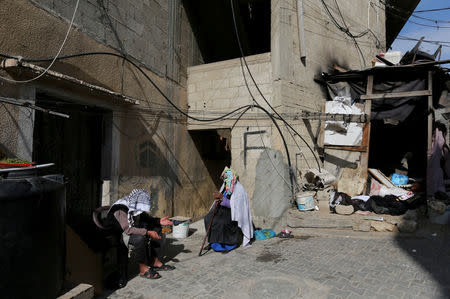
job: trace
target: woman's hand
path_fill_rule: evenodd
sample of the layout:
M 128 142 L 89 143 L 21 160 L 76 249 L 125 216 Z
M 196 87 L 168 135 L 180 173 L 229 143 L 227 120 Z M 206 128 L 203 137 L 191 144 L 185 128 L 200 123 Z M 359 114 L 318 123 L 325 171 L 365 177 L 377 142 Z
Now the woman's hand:
M 147 231 L 147 235 L 153 239 L 156 240 L 160 240 L 162 238 L 157 232 L 153 231 Z
M 166 216 L 160 219 L 160 224 L 163 226 L 173 225 L 173 222 L 168 219 L 170 217 Z
M 214 192 L 213 195 L 214 198 L 217 203 L 220 204 L 222 200 L 222 193 L 218 192 Z

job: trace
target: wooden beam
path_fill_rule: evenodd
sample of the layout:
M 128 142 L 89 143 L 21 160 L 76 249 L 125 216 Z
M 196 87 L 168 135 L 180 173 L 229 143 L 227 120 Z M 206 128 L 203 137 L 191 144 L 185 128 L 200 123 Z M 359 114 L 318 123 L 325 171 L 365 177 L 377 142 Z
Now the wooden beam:
M 421 90 L 419 91 L 413 91 L 403 92 L 391 93 L 371 94 L 361 95 L 360 98 L 364 100 L 369 99 L 391 98 L 409 97 L 418 96 L 429 96 L 433 95 L 431 90 Z
M 305 112 L 298 113 L 295 117 L 303 119 L 305 119 L 331 121 L 340 121 L 349 122 L 364 123 L 368 121 L 368 118 L 366 114 L 337 114 L 331 113 L 313 112 L 309 112 L 303 111 Z
M 430 152 L 432 147 L 432 137 L 433 131 L 432 133 L 433 123 L 433 113 L 432 115 L 433 107 L 432 86 L 432 71 L 428 71 L 428 90 L 430 94 L 428 97 L 428 112 L 427 110 L 428 116 L 428 123 L 427 148 L 428 152 Z
M 360 167 L 362 168 L 363 173 L 367 175 L 369 155 L 370 143 L 370 132 L 371 126 L 370 122 L 371 112 L 371 100 L 370 96 L 372 96 L 373 92 L 373 85 L 374 79 L 373 75 L 369 75 L 367 79 L 367 83 L 366 92 L 367 98 L 365 101 L 365 114 L 368 115 L 369 122 L 366 124 L 364 132 L 366 137 L 363 141 L 365 144 L 367 149 L 366 151 L 361 153 L 360 163 Z
M 332 145 L 325 145 L 325 148 L 328 149 L 341 150 L 359 152 L 363 152 L 367 151 L 367 147 L 361 146 L 350 146 Z

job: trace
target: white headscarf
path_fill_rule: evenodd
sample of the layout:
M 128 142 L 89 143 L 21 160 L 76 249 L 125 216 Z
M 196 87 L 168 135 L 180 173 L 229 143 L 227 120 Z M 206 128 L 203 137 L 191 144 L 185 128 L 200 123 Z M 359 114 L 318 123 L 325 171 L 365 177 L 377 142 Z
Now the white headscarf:
M 128 221 L 131 226 L 134 222 L 133 217 L 139 215 L 144 212 L 149 212 L 151 207 L 151 197 L 149 193 L 145 190 L 141 189 L 133 189 L 130 194 L 116 201 L 113 205 L 123 205 L 128 207 Z

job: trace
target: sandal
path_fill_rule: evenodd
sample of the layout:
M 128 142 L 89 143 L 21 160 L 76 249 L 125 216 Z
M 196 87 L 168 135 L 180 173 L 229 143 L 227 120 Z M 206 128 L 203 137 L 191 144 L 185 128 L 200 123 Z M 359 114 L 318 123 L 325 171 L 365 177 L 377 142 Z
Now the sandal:
M 157 279 L 161 278 L 161 275 L 155 270 L 151 268 L 148 268 L 148 269 L 145 273 L 141 274 L 139 274 L 140 277 L 148 279 Z
M 175 269 L 176 267 L 171 265 L 163 264 L 159 267 L 154 266 L 153 268 L 158 270 L 161 271 L 170 271 Z

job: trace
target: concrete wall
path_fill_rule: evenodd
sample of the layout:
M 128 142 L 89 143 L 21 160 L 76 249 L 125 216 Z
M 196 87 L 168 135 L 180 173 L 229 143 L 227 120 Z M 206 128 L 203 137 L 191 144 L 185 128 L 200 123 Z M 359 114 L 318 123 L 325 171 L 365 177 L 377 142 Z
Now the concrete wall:
M 188 129 L 193 130 L 228 128 L 234 127 L 231 133 L 231 146 L 232 166 L 240 176 L 240 180 L 252 200 L 254 215 L 259 216 L 275 217 L 280 216 L 289 203 L 289 185 L 284 180 L 289 181 L 286 165 L 286 155 L 279 139 L 277 129 L 271 121 L 263 111 L 254 108 L 248 111 L 236 124 L 237 115 L 221 122 L 203 123 L 192 120 L 188 120 Z M 188 88 L 189 110 L 191 115 L 201 118 L 212 118 L 246 105 L 251 105 L 253 101 L 245 83 L 239 58 L 225 61 L 192 67 L 188 68 Z M 272 94 L 273 82 L 271 57 L 269 53 L 246 57 L 247 63 L 255 80 L 267 101 L 273 106 L 279 106 L 273 101 Z M 271 110 L 256 89 L 245 68 L 246 78 L 251 92 L 258 103 L 266 109 Z M 269 150 L 272 148 L 280 148 L 281 150 Z
M 239 58 L 225 61 L 190 67 L 188 69 L 188 83 L 189 113 L 193 116 L 200 118 L 214 118 L 215 114 L 219 116 L 227 112 L 243 106 L 252 104 L 253 101 L 247 88 L 242 73 L 241 64 Z M 273 105 L 271 96 L 272 92 L 272 69 L 270 59 L 270 53 L 265 53 L 246 57 L 247 63 L 255 80 L 269 102 Z M 244 66 L 246 76 L 249 87 L 258 102 L 267 109 L 269 108 L 260 97 L 251 80 Z M 188 120 L 188 129 L 199 129 L 204 128 L 205 124 L 192 120 Z M 210 125 L 212 128 L 231 127 L 233 120 L 229 120 L 218 123 L 214 123 Z
M 253 76 L 265 78 L 260 82 L 256 80 L 265 97 L 271 104 L 295 129 L 301 137 L 288 131 L 281 121 L 278 121 L 289 149 L 292 168 L 297 173 L 305 169 L 322 167 L 314 143 L 320 131 L 320 122 L 316 120 L 303 121 L 294 115 L 302 111 L 322 112 L 326 97 L 326 90 L 314 81 L 314 77 L 329 69 L 335 64 L 350 70 L 370 67 L 372 59 L 378 53 L 383 51 L 382 47 L 385 43 L 385 17 L 380 2 L 354 0 L 338 2 L 343 17 L 353 35 L 369 30 L 367 34 L 357 40 L 362 53 L 361 57 L 352 39 L 334 25 L 320 1 L 271 0 L 271 53 L 247 57 Z M 289 200 L 289 178 L 286 167 L 288 160 L 281 136 L 271 122 L 266 116 L 251 111 L 232 131 L 232 165 L 242 172 L 241 179 L 253 200 L 255 215 L 274 217 L 271 202 L 275 202 L 274 206 L 284 206 Z M 188 99 L 191 113 L 206 118 L 221 114 L 251 103 L 251 98 L 247 89 L 242 85 L 243 79 L 239 59 L 188 68 Z M 259 131 L 262 126 L 268 133 L 252 136 L 258 139 L 267 139 L 264 145 L 260 140 L 256 146 L 264 146 L 274 151 L 252 150 L 244 163 L 244 153 L 248 153 L 243 145 L 243 136 L 245 132 Z M 334 1 L 324 0 L 330 11 L 339 24 L 343 23 Z M 354 162 L 359 160 L 359 152 L 357 157 L 346 152 L 332 152 L 338 157 Z M 209 125 L 209 128 L 230 128 L 235 120 L 226 120 Z M 260 192 L 275 181 L 275 175 L 282 189 L 271 192 Z M 297 5 L 300 1 L 303 5 L 303 26 L 298 22 Z M 250 83 L 252 92 L 258 102 L 272 112 L 263 101 L 256 89 Z M 206 126 L 194 121 L 189 121 L 189 129 L 202 129 Z M 299 32 L 303 29 L 305 49 L 301 51 Z M 278 158 L 273 161 L 266 159 L 276 152 L 284 163 L 280 164 Z M 337 171 L 335 165 L 328 164 L 330 170 Z M 270 59 L 270 63 L 259 60 L 264 57 Z M 277 173 L 277 169 L 281 166 L 285 167 Z M 270 73 L 269 82 L 265 81 Z
M 152 0 L 142 1 L 120 0 L 80 0 L 78 10 L 74 22 L 76 28 L 103 44 L 116 49 L 122 53 L 134 58 L 156 74 L 169 77 L 178 82 L 182 82 L 185 86 L 186 78 L 186 66 L 200 64 L 202 59 L 194 38 L 184 10 L 179 1 L 173 0 Z M 51 14 L 68 21 L 72 18 L 75 1 L 51 0 L 29 0 L 31 2 L 47 11 Z
M 369 1 L 352 0 L 348 1 L 337 1 L 345 22 L 353 35 L 370 29 L 373 33 L 368 33 L 363 37 L 357 39 L 365 60 L 365 64 L 354 44 L 353 40 L 335 26 L 328 15 L 321 1 L 302 1 L 281 0 L 272 2 L 272 41 L 271 46 L 273 70 L 274 88 L 273 97 L 275 101 L 282 101 L 284 112 L 295 110 L 321 111 L 326 97 L 325 90 L 313 79 L 323 71 L 328 71 L 335 64 L 347 69 L 359 69 L 371 66 L 371 62 L 375 55 L 384 51 L 383 47 L 385 43 L 385 21 L 384 10 L 377 7 L 382 5 L 378 1 L 376 6 Z M 310 131 L 316 136 L 319 121 L 310 121 L 311 128 L 309 132 L 303 122 L 299 122 L 295 127 L 298 131 L 307 141 L 313 149 L 313 144 Z M 301 54 L 299 34 L 299 25 L 297 15 L 297 2 L 302 2 L 306 51 Z M 312 154 L 303 142 L 298 139 L 301 151 L 306 159 L 301 159 L 302 163 L 299 168 L 317 167 Z M 332 14 L 339 24 L 343 24 L 334 1 L 324 0 Z M 299 152 L 298 147 L 291 141 L 292 150 Z M 305 56 L 305 60 L 301 61 L 301 56 Z
M 113 139 L 111 163 L 111 196 L 105 196 L 112 201 L 136 188 L 152 189 L 153 193 L 153 213 L 160 216 L 164 214 L 200 217 L 210 208 L 210 194 L 215 188 L 187 131 L 185 119 L 171 107 L 147 80 L 135 68 L 118 58 L 100 55 L 77 58 L 56 62 L 53 69 L 60 72 L 141 100 L 138 107 L 122 106 L 104 97 L 99 100 L 94 94 L 74 88 L 69 90 L 53 80 L 37 80 L 27 85 L 15 85 L 4 83 L 0 90 L 0 95 L 22 99 L 21 93 L 24 89 L 36 92 L 43 92 L 78 103 L 95 105 L 113 112 L 112 123 Z M 194 38 L 184 10 L 179 1 L 101 1 L 81 0 L 74 26 L 61 55 L 99 51 L 124 53 L 142 66 L 145 73 L 182 109 L 187 108 L 186 91 L 187 66 L 201 63 L 202 59 Z M 63 39 L 73 12 L 74 1 L 52 0 L 29 1 L 21 0 L 4 0 L 0 9 L 0 16 L 3 25 L 0 30 L 0 53 L 28 57 L 54 57 Z M 24 131 L 18 129 L 16 123 L 19 117 L 19 108 L 6 104 L 0 104 L 0 114 L 9 116 L 0 120 L 2 127 L 0 143 L 14 154 L 21 154 L 17 148 Z M 29 135 L 26 140 L 33 141 Z M 1 75 L 9 75 L 2 71 Z

